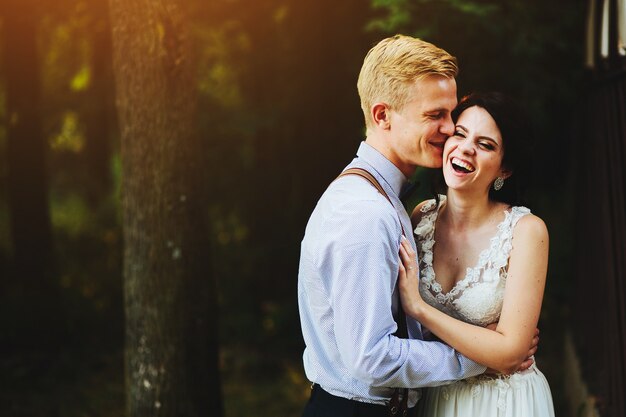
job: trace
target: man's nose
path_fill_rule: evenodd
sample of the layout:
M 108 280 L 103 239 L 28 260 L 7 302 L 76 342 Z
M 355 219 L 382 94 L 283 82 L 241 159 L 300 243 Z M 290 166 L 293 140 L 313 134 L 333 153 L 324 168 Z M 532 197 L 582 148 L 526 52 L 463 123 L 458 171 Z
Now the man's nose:
M 454 124 L 452 120 L 451 115 L 448 114 L 444 120 L 443 119 L 442 125 L 440 129 L 440 133 L 447 135 L 445 136 L 450 136 L 454 134 Z

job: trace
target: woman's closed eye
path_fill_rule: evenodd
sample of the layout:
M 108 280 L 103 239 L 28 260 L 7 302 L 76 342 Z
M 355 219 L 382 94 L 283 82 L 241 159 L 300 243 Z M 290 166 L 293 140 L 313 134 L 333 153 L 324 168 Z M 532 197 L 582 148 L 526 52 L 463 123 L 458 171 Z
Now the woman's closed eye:
M 491 143 L 485 142 L 479 142 L 479 146 L 484 149 L 489 150 L 494 150 L 495 148 Z

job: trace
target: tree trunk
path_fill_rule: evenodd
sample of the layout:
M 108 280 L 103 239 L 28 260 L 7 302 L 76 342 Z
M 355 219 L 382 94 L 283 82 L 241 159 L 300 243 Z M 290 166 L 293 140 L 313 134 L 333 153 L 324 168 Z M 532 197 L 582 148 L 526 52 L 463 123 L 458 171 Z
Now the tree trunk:
M 124 278 L 126 325 L 126 359 L 127 408 L 129 416 L 220 416 L 222 412 L 217 356 L 218 352 L 216 290 L 208 260 L 209 238 L 207 227 L 207 188 L 204 158 L 196 128 L 197 99 L 194 57 L 189 23 L 180 0 L 110 0 L 114 66 L 116 82 L 118 116 L 121 134 L 124 244 Z
M 29 0 L 12 0 L 3 5 L 3 17 L 4 33 L 2 37 L 3 62 L 5 74 L 7 129 L 8 192 L 13 251 L 13 276 L 19 280 L 15 284 L 30 297 L 38 299 L 37 295 L 50 298 L 50 290 L 57 287 L 52 284 L 51 258 L 51 248 L 52 242 L 47 189 L 46 168 L 46 142 L 42 131 L 40 70 L 37 44 L 37 24 L 38 20 L 37 5 Z

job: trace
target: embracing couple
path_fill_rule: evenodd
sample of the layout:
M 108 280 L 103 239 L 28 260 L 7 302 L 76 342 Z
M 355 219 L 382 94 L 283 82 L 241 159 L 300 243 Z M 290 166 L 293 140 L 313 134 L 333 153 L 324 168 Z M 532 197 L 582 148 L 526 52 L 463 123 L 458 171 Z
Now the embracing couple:
M 531 154 L 529 123 L 515 103 L 498 93 L 474 94 L 457 101 L 456 77 L 458 69 L 455 58 L 440 48 L 418 39 L 399 35 L 382 40 L 367 53 L 357 83 L 367 130 L 356 157 L 323 194 L 309 220 L 301 248 L 298 295 L 301 323 L 306 347 L 303 357 L 306 376 L 314 384 L 303 417 L 409 416 L 552 417 L 554 413 L 549 386 L 532 359 L 538 345 L 537 327 L 547 272 L 548 235 L 544 222 L 518 203 Z M 410 217 L 399 200 L 408 179 L 418 166 L 442 169 L 445 185 L 435 198 L 418 204 Z

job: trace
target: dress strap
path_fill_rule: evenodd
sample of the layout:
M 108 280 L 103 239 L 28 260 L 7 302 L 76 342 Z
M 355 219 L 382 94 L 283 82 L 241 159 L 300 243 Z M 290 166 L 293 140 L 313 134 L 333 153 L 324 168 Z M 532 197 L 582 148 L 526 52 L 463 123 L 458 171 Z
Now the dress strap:
M 514 206 L 509 210 L 505 211 L 505 220 L 498 225 L 498 231 L 492 242 L 492 245 L 487 256 L 481 264 L 485 265 L 489 264 L 491 267 L 502 268 L 506 268 L 513 245 L 513 231 L 518 221 L 526 215 L 531 213 L 528 208 L 521 206 Z
M 528 208 L 521 206 L 513 206 L 510 211 L 506 211 L 506 217 L 504 221 L 498 226 L 498 233 L 502 240 L 512 240 L 513 231 L 518 221 L 525 215 L 530 214 L 530 210 Z

